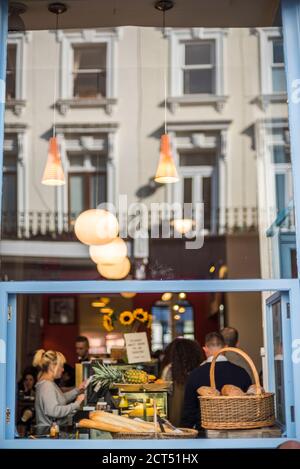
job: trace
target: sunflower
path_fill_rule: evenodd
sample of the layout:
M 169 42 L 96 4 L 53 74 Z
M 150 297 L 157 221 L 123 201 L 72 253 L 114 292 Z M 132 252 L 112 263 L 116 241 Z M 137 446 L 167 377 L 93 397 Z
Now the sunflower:
M 150 329 L 151 329 L 152 325 L 152 314 L 148 314 L 148 321 L 147 328 Z
M 148 319 L 148 312 L 144 311 L 142 308 L 139 308 L 135 310 L 134 309 L 133 314 L 134 318 L 138 320 L 143 323 L 145 323 Z
M 112 320 L 110 316 L 106 315 L 103 316 L 102 324 L 104 328 L 106 331 L 111 332 L 114 328 L 112 324 Z
M 131 311 L 123 311 L 119 316 L 119 322 L 122 324 L 127 326 L 128 325 L 132 324 L 132 323 L 134 320 L 135 319 Z

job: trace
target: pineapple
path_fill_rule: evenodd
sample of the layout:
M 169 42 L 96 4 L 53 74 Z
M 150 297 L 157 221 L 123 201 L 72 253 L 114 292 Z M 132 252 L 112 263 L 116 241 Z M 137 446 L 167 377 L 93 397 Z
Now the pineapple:
M 108 388 L 114 383 L 124 383 L 124 374 L 119 368 L 107 365 L 101 364 L 98 362 L 97 366 L 92 367 L 95 373 L 93 376 L 92 382 L 95 386 L 95 392 L 99 391 L 99 389 L 104 388 Z
M 126 383 L 133 384 L 143 384 L 148 382 L 148 375 L 145 371 L 134 369 L 130 369 L 124 372 L 124 380 Z

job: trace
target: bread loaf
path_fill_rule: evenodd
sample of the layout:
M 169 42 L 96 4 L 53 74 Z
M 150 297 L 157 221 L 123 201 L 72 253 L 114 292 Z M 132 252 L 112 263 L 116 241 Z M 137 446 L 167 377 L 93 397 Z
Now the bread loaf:
M 252 384 L 248 389 L 246 393 L 248 395 L 257 395 L 257 388 L 256 384 Z M 261 394 L 265 394 L 265 391 L 263 387 L 259 386 L 260 391 L 261 389 Z
M 224 396 L 234 396 L 238 397 L 241 396 L 245 396 L 245 394 L 239 387 L 232 385 L 224 385 L 221 390 L 221 395 Z
M 203 397 L 208 397 L 219 396 L 220 394 L 220 393 L 217 389 L 207 386 L 202 386 L 198 388 L 197 391 L 198 394 Z
M 114 425 L 103 422 L 87 419 L 83 419 L 79 421 L 78 426 L 80 428 L 84 428 L 95 429 L 103 431 L 112 432 L 122 432 L 125 430 L 121 427 L 119 427 L 114 424 Z

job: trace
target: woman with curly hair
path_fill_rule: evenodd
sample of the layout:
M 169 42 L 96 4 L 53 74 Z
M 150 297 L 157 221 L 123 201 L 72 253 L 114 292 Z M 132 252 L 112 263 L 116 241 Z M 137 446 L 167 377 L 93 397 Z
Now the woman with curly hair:
M 164 367 L 162 371 L 162 379 L 173 382 L 172 390 L 169 399 L 169 421 L 175 426 L 179 426 L 180 424 L 183 408 L 184 393 L 186 381 L 189 374 L 192 370 L 198 367 L 203 360 L 202 350 L 199 344 L 193 340 L 182 338 L 177 338 L 167 346 L 164 362 Z

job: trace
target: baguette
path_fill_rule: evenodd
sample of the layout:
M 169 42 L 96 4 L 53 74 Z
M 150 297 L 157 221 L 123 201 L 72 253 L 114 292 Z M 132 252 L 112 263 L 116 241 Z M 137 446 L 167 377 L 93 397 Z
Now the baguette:
M 79 421 L 78 426 L 80 428 L 84 428 L 95 429 L 109 432 L 114 433 L 120 432 L 124 432 L 124 428 L 113 425 L 106 423 L 88 419 L 83 419 Z
M 101 411 L 95 412 L 90 412 L 90 419 L 95 422 L 106 423 L 109 425 L 113 425 L 117 427 L 121 428 L 125 431 L 134 432 L 146 431 L 147 432 L 154 432 L 155 430 L 154 424 L 149 423 L 145 422 L 138 422 L 134 420 L 125 417 L 119 416 L 105 412 Z
M 89 418 L 94 421 L 105 422 L 109 424 L 118 426 L 123 427 L 125 431 L 148 432 L 155 432 L 155 425 L 153 422 L 139 421 L 125 417 L 113 414 L 108 413 L 104 411 L 93 411 L 89 413 Z M 165 433 L 171 433 L 174 431 L 164 425 Z

